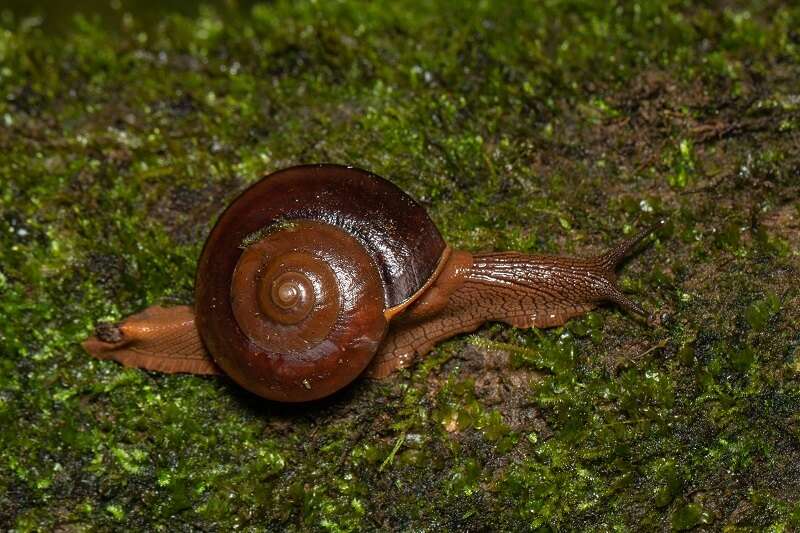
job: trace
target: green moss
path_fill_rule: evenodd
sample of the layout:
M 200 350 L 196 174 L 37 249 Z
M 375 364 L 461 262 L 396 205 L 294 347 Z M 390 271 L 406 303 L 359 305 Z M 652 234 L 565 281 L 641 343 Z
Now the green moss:
M 745 312 L 745 316 L 748 323 L 754 330 L 762 330 L 772 316 L 780 310 L 780 302 L 776 294 L 769 294 L 765 299 L 755 302 L 748 307 Z
M 672 529 L 676 531 L 683 531 L 691 529 L 699 525 L 709 523 L 709 516 L 700 505 L 692 503 L 683 505 L 674 511 L 672 517 Z
M 206 529 L 331 530 L 597 530 L 666 529 L 791 530 L 800 527 L 798 460 L 798 302 L 797 97 L 800 9 L 789 4 L 712 2 L 410 2 L 334 2 L 214 3 L 195 8 L 108 8 L 98 17 L 80 2 L 54 16 L 33 5 L 0 12 L 0 403 L 0 529 Z M 255 399 L 224 379 L 152 374 L 90 359 L 78 346 L 99 320 L 113 321 L 153 303 L 190 303 L 196 261 L 208 230 L 227 202 L 266 171 L 309 161 L 360 165 L 392 180 L 424 204 L 452 246 L 591 255 L 665 215 L 671 222 L 626 265 L 619 284 L 659 318 L 655 328 L 613 307 L 603 307 L 553 330 L 531 331 L 494 324 L 442 344 L 420 363 L 383 382 L 360 381 L 335 397 L 311 406 L 287 407 Z
M 695 174 L 694 150 L 692 143 L 689 139 L 682 139 L 678 145 L 677 149 L 666 157 L 666 164 L 670 166 L 674 169 L 667 179 L 670 186 L 677 188 L 684 188 L 689 185 Z

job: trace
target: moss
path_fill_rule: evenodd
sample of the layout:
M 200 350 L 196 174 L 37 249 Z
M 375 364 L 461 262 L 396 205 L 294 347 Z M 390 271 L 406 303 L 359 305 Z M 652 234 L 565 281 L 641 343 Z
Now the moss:
M 212 3 L 200 7 L 104 8 L 94 16 L 91 4 L 24 6 L 0 11 L 0 416 L 0 529 L 105 529 L 434 530 L 588 530 L 669 529 L 790 530 L 800 527 L 798 352 L 800 348 L 798 274 L 800 160 L 796 148 L 800 9 L 788 4 L 725 2 L 420 2 L 338 2 Z M 359 165 L 389 178 L 424 203 L 449 242 L 458 247 L 592 254 L 664 215 L 671 221 L 625 266 L 620 284 L 660 319 L 656 328 L 607 306 L 553 330 L 529 331 L 494 324 L 442 344 L 424 360 L 384 382 L 358 382 L 333 398 L 307 406 L 281 406 L 253 398 L 225 379 L 157 375 L 89 359 L 78 345 L 99 320 L 115 321 L 151 303 L 190 303 L 194 269 L 205 235 L 227 202 L 263 173 L 288 165 L 323 161 Z

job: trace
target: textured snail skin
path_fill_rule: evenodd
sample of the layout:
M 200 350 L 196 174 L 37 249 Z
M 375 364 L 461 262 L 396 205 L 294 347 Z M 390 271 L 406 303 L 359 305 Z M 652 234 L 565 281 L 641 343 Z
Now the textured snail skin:
M 291 402 L 306 401 L 330 395 L 361 375 L 381 379 L 427 352 L 438 342 L 491 321 L 502 321 L 517 327 L 553 327 L 608 301 L 643 316 L 642 308 L 622 294 L 616 285 L 616 266 L 654 227 L 643 231 L 600 256 L 589 259 L 508 252 L 475 254 L 448 248 L 423 208 L 390 182 L 362 170 L 332 165 L 291 167 L 272 174 L 241 194 L 225 211 L 208 237 L 198 265 L 194 307 L 150 308 L 123 321 L 121 325 L 101 328 L 83 346 L 93 356 L 151 370 L 206 374 L 223 373 L 252 392 L 268 399 Z
M 636 314 L 645 315 L 644 310 L 621 293 L 615 284 L 616 277 L 614 269 L 627 252 L 649 233 L 649 229 L 622 243 L 606 254 L 591 259 L 526 254 L 511 252 L 472 254 L 462 251 L 453 252 L 435 284 L 397 318 L 367 372 L 368 377 L 381 378 L 411 363 L 417 354 L 425 354 L 437 343 L 456 334 L 474 330 L 487 321 L 501 321 L 520 328 L 544 328 L 557 326 L 592 309 L 602 302 L 610 301 Z
M 192 308 L 188 306 L 176 306 L 167 308 L 159 306 L 151 306 L 143 311 L 128 317 L 119 325 L 103 324 L 97 327 L 95 334 L 82 343 L 83 348 L 95 358 L 114 360 L 126 366 L 140 368 L 167 373 L 185 373 L 207 375 L 221 374 L 222 372 L 209 355 L 202 343 L 195 322 L 195 316 Z

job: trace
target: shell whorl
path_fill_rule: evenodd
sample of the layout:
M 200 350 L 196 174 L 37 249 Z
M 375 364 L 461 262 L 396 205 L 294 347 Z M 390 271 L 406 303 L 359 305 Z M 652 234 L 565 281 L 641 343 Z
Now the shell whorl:
M 293 167 L 271 174 L 244 192 L 225 211 L 210 234 L 199 262 L 196 283 L 195 308 L 199 335 L 219 366 L 237 382 L 260 396 L 283 401 L 305 401 L 329 395 L 357 377 L 369 363 L 387 331 L 386 309 L 403 304 L 423 286 L 434 272 L 446 245 L 424 209 L 390 182 L 362 170 L 332 165 Z
M 360 243 L 339 228 L 314 221 L 297 221 L 269 234 L 247 248 L 241 256 L 234 271 L 230 297 L 234 316 L 243 333 L 259 349 L 267 353 L 280 354 L 298 371 L 311 374 L 301 378 L 300 385 L 311 394 L 334 378 L 333 373 L 357 376 L 365 368 L 385 334 L 387 323 L 383 315 L 383 290 L 373 262 Z

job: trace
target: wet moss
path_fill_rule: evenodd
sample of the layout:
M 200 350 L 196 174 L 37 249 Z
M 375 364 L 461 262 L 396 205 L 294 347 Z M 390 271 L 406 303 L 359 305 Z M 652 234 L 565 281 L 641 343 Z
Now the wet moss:
M 22 531 L 67 529 L 468 530 L 619 530 L 638 529 L 789 530 L 800 527 L 799 321 L 800 162 L 796 148 L 800 9 L 766 2 L 543 2 L 440 2 L 302 2 L 208 5 L 178 14 L 163 7 L 144 14 L 122 6 L 106 17 L 76 14 L 59 23 L 6 10 L 0 11 L 0 389 L 0 527 Z M 224 379 L 151 374 L 89 359 L 78 345 L 98 321 L 114 321 L 151 303 L 191 303 L 194 269 L 205 235 L 226 203 L 263 173 L 292 164 L 322 161 L 358 165 L 390 178 L 425 205 L 449 242 L 458 247 L 591 254 L 665 215 L 670 221 L 624 268 L 620 285 L 657 315 L 656 328 L 607 306 L 552 331 L 521 330 L 494 324 L 444 343 L 420 363 L 383 382 L 360 381 L 333 398 L 307 406 L 280 406 L 254 398 Z

